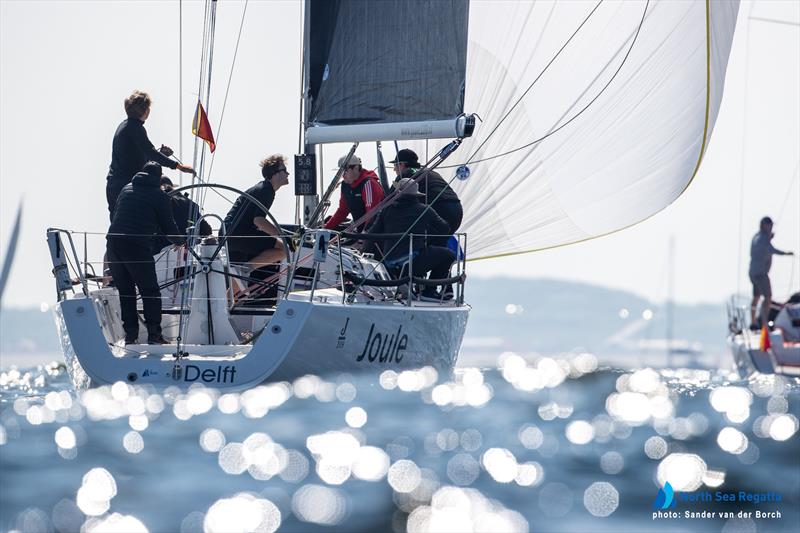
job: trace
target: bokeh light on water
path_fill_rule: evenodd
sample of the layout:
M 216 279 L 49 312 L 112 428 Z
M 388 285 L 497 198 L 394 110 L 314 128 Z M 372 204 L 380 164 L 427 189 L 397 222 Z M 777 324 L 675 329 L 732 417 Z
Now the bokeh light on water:
M 0 454 L 5 480 L 16 489 L 3 492 L 1 531 L 300 531 L 319 526 L 334 531 L 494 531 L 585 530 L 638 531 L 653 528 L 649 513 L 657 490 L 668 480 L 676 491 L 725 490 L 784 491 L 786 499 L 800 497 L 796 472 L 785 466 L 796 460 L 799 384 L 781 377 L 760 377 L 747 382 L 731 382 L 726 372 L 642 369 L 627 371 L 600 369 L 595 355 L 584 351 L 547 356 L 499 353 L 496 368 L 463 367 L 448 376 L 429 368 L 398 372 L 387 368 L 380 376 L 306 376 L 289 383 L 273 383 L 238 392 L 223 392 L 202 387 L 157 389 L 120 383 L 76 393 L 70 389 L 62 366 L 0 371 Z M 719 519 L 690 524 L 706 531 L 763 531 L 767 522 Z M 798 512 L 783 508 L 789 520 L 798 520 Z

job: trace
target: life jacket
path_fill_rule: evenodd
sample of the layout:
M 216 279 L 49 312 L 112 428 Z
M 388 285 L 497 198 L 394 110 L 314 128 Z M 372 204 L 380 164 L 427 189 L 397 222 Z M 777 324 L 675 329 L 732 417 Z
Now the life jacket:
M 358 220 L 367 213 L 363 196 L 365 187 L 370 179 L 377 180 L 377 176 L 374 172 L 362 169 L 360 176 L 351 186 L 346 183 L 342 183 L 341 192 L 343 198 L 354 221 Z

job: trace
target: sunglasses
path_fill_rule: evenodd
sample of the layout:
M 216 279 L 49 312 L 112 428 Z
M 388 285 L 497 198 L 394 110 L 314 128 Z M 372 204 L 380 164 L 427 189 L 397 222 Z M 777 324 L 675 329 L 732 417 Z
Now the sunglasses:
M 355 169 L 358 165 L 349 165 L 345 168 L 347 168 L 347 170 L 351 170 Z

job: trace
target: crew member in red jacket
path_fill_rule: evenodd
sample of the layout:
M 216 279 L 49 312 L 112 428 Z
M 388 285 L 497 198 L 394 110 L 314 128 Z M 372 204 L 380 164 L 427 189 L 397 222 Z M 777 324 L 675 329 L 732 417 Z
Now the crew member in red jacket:
M 354 155 L 346 162 L 347 155 L 340 158 L 338 164 L 340 168 L 347 163 L 342 178 L 341 193 L 339 205 L 335 213 L 325 224 L 325 229 L 334 229 L 345 220 L 348 215 L 352 215 L 352 220 L 356 221 L 374 209 L 384 199 L 384 193 L 377 176 L 374 172 L 362 168 L 360 158 Z M 356 231 L 362 231 L 372 220 L 372 216 L 357 226 Z

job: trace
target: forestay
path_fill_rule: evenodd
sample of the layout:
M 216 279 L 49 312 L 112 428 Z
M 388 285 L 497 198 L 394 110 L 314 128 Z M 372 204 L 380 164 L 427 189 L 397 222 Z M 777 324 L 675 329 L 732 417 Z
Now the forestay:
M 738 1 L 656 1 L 619 2 L 603 1 L 473 2 L 470 6 L 465 108 L 478 113 L 485 121 L 439 171 L 448 180 L 454 176 L 457 164 L 467 163 L 472 174 L 466 181 L 452 181 L 462 200 L 465 216 L 461 231 L 468 231 L 470 259 L 518 253 L 566 244 L 606 234 L 639 222 L 666 207 L 684 191 L 696 172 L 717 117 L 738 8 Z M 416 149 L 421 157 L 441 146 L 441 142 L 418 142 L 402 144 Z M 404 33 L 405 42 L 412 43 L 425 31 L 415 18 Z M 392 70 L 392 60 L 384 57 L 381 69 Z

